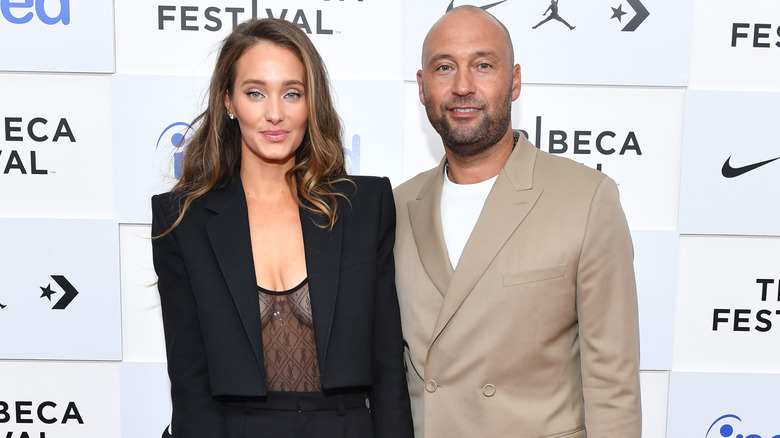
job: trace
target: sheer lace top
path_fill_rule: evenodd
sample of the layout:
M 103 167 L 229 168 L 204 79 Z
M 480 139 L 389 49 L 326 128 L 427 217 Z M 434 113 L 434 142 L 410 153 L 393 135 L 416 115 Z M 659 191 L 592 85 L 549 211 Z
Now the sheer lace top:
M 308 283 L 306 278 L 301 284 L 287 291 L 269 291 L 258 286 L 258 291 L 262 328 L 262 336 L 268 391 L 277 391 L 314 392 L 322 390 L 321 379 L 314 336 L 313 323 Z

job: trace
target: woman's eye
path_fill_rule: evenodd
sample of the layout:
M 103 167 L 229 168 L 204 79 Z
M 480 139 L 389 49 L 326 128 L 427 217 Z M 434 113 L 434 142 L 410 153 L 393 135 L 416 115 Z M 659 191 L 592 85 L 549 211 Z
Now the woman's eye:
M 297 99 L 301 97 L 302 95 L 302 93 L 295 91 L 291 91 L 284 95 L 285 100 L 286 99 Z
M 260 92 L 256 91 L 250 91 L 246 93 L 251 99 L 258 99 L 264 97 Z

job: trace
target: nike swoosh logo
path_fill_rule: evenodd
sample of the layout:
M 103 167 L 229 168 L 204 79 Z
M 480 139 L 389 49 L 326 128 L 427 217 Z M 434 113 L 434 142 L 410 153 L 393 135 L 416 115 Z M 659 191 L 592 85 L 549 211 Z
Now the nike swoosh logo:
M 497 2 L 483 6 L 480 6 L 481 9 L 486 10 L 487 10 L 495 6 L 505 2 L 509 0 L 502 0 Z M 454 1 L 456 0 L 451 0 L 451 1 L 447 8 L 445 13 L 448 12 L 454 8 Z
M 733 178 L 739 176 L 763 166 L 772 162 L 776 160 L 780 159 L 780 157 L 775 158 L 740 167 L 733 168 L 730 164 L 731 155 L 725 162 L 722 168 L 722 175 L 726 178 Z

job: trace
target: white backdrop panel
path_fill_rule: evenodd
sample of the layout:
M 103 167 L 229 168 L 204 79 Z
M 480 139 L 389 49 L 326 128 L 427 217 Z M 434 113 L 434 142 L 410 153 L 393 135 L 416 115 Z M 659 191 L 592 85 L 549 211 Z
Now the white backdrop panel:
M 121 429 L 123 438 L 159 438 L 169 425 L 171 417 L 170 386 L 165 363 L 136 363 L 125 361 L 120 366 L 121 380 Z
M 777 76 L 780 69 L 780 3 L 775 0 L 744 0 L 740 1 L 720 0 L 695 0 L 691 60 L 690 87 L 698 89 L 723 90 L 749 90 L 780 91 L 780 81 Z
M 401 81 L 359 81 L 335 80 L 333 84 L 333 92 L 337 110 L 343 122 L 345 150 L 347 157 L 347 169 L 350 174 L 359 175 L 376 175 L 389 177 L 394 185 L 400 184 L 403 180 L 402 144 L 403 136 L 403 86 Z
M 618 182 L 621 194 L 621 201 L 632 229 L 675 230 L 677 225 L 684 90 L 680 89 L 641 89 L 590 87 L 556 87 L 531 85 L 523 88 L 519 98 L 513 105 L 513 126 L 525 131 L 532 142 L 545 151 L 561 155 L 603 171 Z M 405 93 L 404 174 L 406 179 L 437 164 L 444 153 L 440 138 L 430 126 L 423 106 L 419 102 L 416 83 L 407 83 Z
M 780 238 L 682 236 L 680 240 L 680 252 L 673 371 L 729 372 L 780 372 L 780 306 Z
M 669 379 L 669 371 L 664 371 L 660 372 L 656 371 L 642 371 L 640 374 L 642 413 L 642 438 L 666 438 L 666 425 L 668 401 Z
M 401 1 L 325 0 L 213 0 L 184 3 L 167 0 L 116 0 L 118 21 L 116 27 L 117 73 L 187 74 L 211 75 L 219 44 L 231 31 L 234 23 L 240 23 L 255 16 L 259 18 L 272 17 L 285 19 L 299 25 L 310 37 L 320 52 L 332 77 L 343 79 L 401 79 L 401 38 L 397 30 L 401 27 Z
M 780 425 L 777 414 L 777 395 L 780 391 L 780 374 L 730 374 L 708 373 L 686 373 L 672 372 L 670 380 L 669 419 L 667 438 L 688 438 L 692 437 L 713 438 L 780 438 Z
M 780 185 L 780 126 L 777 122 L 778 107 L 780 107 L 780 92 L 763 92 L 688 91 L 686 99 L 684 141 L 680 195 L 680 211 L 679 228 L 681 233 L 702 234 L 780 235 L 780 193 L 777 189 Z
M 88 363 L 0 361 L 0 412 L 5 411 L 8 416 L 7 421 L 1 421 L 7 416 L 0 413 L 0 429 L 6 438 L 95 438 L 118 437 L 120 432 L 119 363 Z
M 405 82 L 403 93 L 404 98 L 403 153 L 403 181 L 393 181 L 395 186 L 419 173 L 438 165 L 444 154 L 444 150 L 441 139 L 428 121 L 424 108 L 419 99 L 418 86 L 416 82 Z
M 187 127 L 202 110 L 207 96 L 208 78 L 201 76 L 170 76 L 114 75 L 112 84 L 114 96 L 113 104 L 116 187 L 116 218 L 121 223 L 151 223 L 150 197 L 154 194 L 167 191 L 175 184 L 176 168 L 180 169 L 179 161 L 185 146 L 179 142 L 182 135 L 188 134 Z
M 0 303 L 4 306 L 0 311 L 0 357 L 6 359 L 121 360 L 120 305 L 117 225 L 111 220 L 0 219 L 0 239 L 3 243 L 3 249 L 0 253 Z
M 677 226 L 684 89 L 653 89 L 590 87 L 561 87 L 527 86 L 513 107 L 517 127 L 527 132 L 530 140 L 544 151 L 559 154 L 603 171 L 618 183 L 623 206 L 631 229 L 675 230 Z
M 672 366 L 675 314 L 675 301 L 676 297 L 679 237 L 676 231 L 657 231 L 633 230 L 632 235 L 635 254 L 634 261 L 637 285 L 641 342 L 640 366 L 641 370 L 670 370 Z
M 5 73 L 0 75 L 0 133 L 0 191 L 4 200 L 0 205 L 0 217 L 68 217 L 113 218 L 113 175 L 111 137 L 110 92 L 110 76 L 58 75 L 42 74 L 34 75 Z
M 665 1 L 631 0 L 627 2 L 602 0 L 583 2 L 561 0 L 558 4 L 558 16 L 576 29 L 570 30 L 562 21 L 552 20 L 532 29 L 552 14 L 542 15 L 550 5 L 550 0 L 503 1 L 487 0 L 472 2 L 467 1 L 439 0 L 423 2 L 404 0 L 403 23 L 403 79 L 412 81 L 420 65 L 422 43 L 427 32 L 435 21 L 452 5 L 472 4 L 489 9 L 509 30 L 514 44 L 516 60 L 523 68 L 525 81 L 531 83 L 644 85 L 686 85 L 688 78 L 693 0 Z M 647 14 L 632 32 L 633 25 L 629 25 L 643 8 Z
M 152 266 L 151 227 L 147 225 L 132 225 L 122 224 L 119 229 L 121 255 L 120 253 L 122 304 L 122 340 L 123 360 L 133 362 L 164 362 L 166 358 L 165 346 L 159 298 L 156 286 L 157 277 Z
M 3 43 L 0 59 L 0 70 L 67 72 L 101 72 L 110 73 L 114 71 L 114 47 L 113 43 L 114 27 L 113 3 L 109 1 L 28 0 L 24 1 L 0 1 L 0 39 Z

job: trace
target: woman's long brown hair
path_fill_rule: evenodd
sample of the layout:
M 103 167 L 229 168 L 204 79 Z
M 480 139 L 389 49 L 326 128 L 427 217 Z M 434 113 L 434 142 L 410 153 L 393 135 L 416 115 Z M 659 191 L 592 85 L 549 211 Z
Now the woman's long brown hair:
M 344 196 L 333 189 L 331 184 L 346 175 L 341 133 L 341 123 L 333 105 L 326 68 L 317 50 L 303 31 L 296 25 L 280 19 L 253 19 L 238 25 L 223 42 L 210 83 L 207 109 L 195 119 L 191 125 L 195 131 L 186 148 L 182 165 L 182 176 L 172 191 L 182 193 L 180 214 L 165 235 L 179 224 L 193 201 L 215 189 L 226 186 L 238 175 L 241 159 L 241 134 L 237 120 L 230 120 L 224 105 L 225 93 L 231 94 L 236 74 L 235 67 L 237 61 L 247 50 L 263 40 L 289 49 L 298 56 L 306 72 L 306 97 L 308 108 L 308 127 L 303 140 L 296 152 L 295 163 L 285 176 L 298 205 L 322 216 L 324 228 L 331 228 L 336 222 L 337 196 Z

